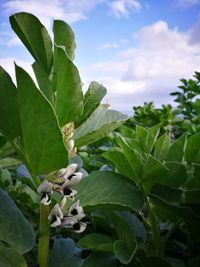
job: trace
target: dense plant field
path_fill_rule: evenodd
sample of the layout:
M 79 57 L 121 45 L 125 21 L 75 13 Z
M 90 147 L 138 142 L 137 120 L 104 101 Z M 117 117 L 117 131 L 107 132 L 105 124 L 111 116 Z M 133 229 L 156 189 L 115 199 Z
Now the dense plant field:
M 134 107 L 134 116 L 129 118 L 117 111 L 111 110 L 101 102 L 106 93 L 106 88 L 92 80 L 86 93 L 82 93 L 82 85 L 78 70 L 73 62 L 76 48 L 74 33 L 69 25 L 60 20 L 53 20 L 53 41 L 45 28 L 35 16 L 27 13 L 17 13 L 10 17 L 11 26 L 34 59 L 32 66 L 35 76 L 34 81 L 25 70 L 15 64 L 17 86 L 7 72 L 0 66 L 0 224 L 0 267 L 68 267 L 120 267 L 124 266 L 135 267 L 161 266 L 166 267 L 194 267 L 200 265 L 200 135 L 199 127 L 200 115 L 199 95 L 200 91 L 200 74 L 196 72 L 194 78 L 189 80 L 182 79 L 179 91 L 172 93 L 178 105 L 174 108 L 168 104 L 159 109 L 154 107 L 153 103 L 145 103 L 144 106 Z

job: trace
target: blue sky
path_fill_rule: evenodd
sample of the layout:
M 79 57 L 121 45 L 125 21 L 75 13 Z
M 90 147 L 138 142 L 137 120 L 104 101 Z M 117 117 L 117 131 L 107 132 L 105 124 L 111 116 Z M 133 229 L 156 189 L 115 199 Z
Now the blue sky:
M 14 60 L 33 75 L 30 64 L 34 61 L 12 31 L 9 24 L 9 15 L 21 11 L 33 13 L 40 19 L 50 33 L 53 19 L 63 19 L 71 25 L 76 35 L 77 46 L 75 63 L 79 69 L 85 89 L 91 80 L 95 80 L 105 85 L 108 91 L 104 101 L 116 109 L 131 114 L 132 106 L 141 104 L 145 101 L 154 101 L 158 106 L 173 101 L 168 95 L 180 84 L 179 79 L 183 77 L 190 78 L 195 71 L 200 69 L 200 0 L 83 0 L 26 0 L 0 1 L 0 63 L 11 75 L 14 80 L 14 71 L 13 64 Z

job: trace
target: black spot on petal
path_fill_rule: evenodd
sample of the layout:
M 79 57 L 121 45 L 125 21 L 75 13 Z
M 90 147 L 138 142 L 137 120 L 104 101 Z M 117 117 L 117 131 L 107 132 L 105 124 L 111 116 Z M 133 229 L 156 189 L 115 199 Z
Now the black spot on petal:
M 72 192 L 72 190 L 70 188 L 66 187 L 66 189 L 65 187 L 63 191 L 64 195 L 66 195 L 67 196 L 71 194 Z
M 55 222 L 57 219 L 58 218 L 54 215 L 51 220 L 51 224 Z
M 75 174 L 73 174 L 71 175 L 66 179 L 71 180 L 75 175 Z
M 78 213 L 77 209 L 73 209 L 71 212 L 72 215 L 77 215 Z
M 80 230 L 81 227 L 79 223 L 75 223 L 73 226 L 73 229 L 76 231 Z

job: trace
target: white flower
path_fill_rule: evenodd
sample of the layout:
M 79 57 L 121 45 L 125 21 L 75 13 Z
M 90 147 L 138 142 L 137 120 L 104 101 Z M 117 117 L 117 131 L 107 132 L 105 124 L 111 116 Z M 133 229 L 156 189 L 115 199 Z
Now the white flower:
M 75 217 L 77 221 L 80 221 L 83 217 L 84 219 L 85 215 L 83 211 L 83 209 L 80 205 L 80 201 L 78 199 L 78 201 L 72 204 L 69 210 L 68 214 L 69 218 L 71 216 L 73 216 L 74 219 Z
M 87 225 L 87 224 L 82 222 L 78 222 L 74 224 L 73 227 L 73 228 L 76 233 L 80 233 L 84 231 L 86 229 Z
M 83 174 L 80 172 L 76 172 L 66 177 L 65 175 L 65 181 L 61 187 L 62 190 L 63 188 L 72 186 L 78 183 L 82 178 Z
M 72 204 L 68 212 L 67 216 L 64 217 L 61 222 L 61 226 L 65 228 L 73 228 L 76 233 L 80 233 L 84 231 L 87 225 L 87 224 L 84 223 L 79 221 L 85 216 L 82 206 L 81 208 L 79 199 L 78 201 Z
M 50 225 L 51 227 L 55 227 L 61 225 L 61 221 L 63 218 L 63 214 L 61 209 L 59 205 L 60 204 L 56 204 L 52 210 L 51 211 L 48 217 L 49 221 L 50 221 Z
M 53 192 L 52 187 L 53 187 L 52 183 L 51 183 L 46 180 L 45 180 L 38 186 L 37 191 L 41 196 L 41 203 L 45 205 L 49 205 L 51 202 L 50 196 L 51 196 Z
M 74 164 L 69 164 L 71 165 L 67 166 L 67 168 L 60 169 L 58 172 L 58 178 L 64 177 L 62 178 L 66 179 L 67 178 L 74 173 L 77 167 L 77 164 L 76 163 L 72 163 Z

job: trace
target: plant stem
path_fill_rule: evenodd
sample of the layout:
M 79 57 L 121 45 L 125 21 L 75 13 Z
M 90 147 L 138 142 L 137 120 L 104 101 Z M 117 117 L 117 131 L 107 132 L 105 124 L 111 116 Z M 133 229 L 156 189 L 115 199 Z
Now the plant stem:
M 49 220 L 48 222 L 49 206 L 47 205 L 41 204 L 40 207 L 40 217 L 39 236 L 39 242 L 38 255 L 38 259 L 39 267 L 48 267 L 48 260 L 49 242 Z
M 152 235 L 152 239 L 154 246 L 155 252 L 154 250 L 155 255 L 160 256 L 162 256 L 164 252 L 163 249 L 163 245 L 164 245 L 160 234 L 159 223 L 159 222 L 155 213 L 153 209 L 153 207 L 148 198 L 147 199 L 146 203 L 149 211 L 149 220 L 151 227 Z

